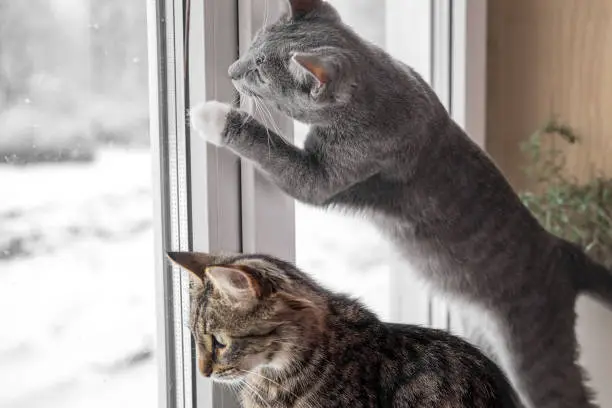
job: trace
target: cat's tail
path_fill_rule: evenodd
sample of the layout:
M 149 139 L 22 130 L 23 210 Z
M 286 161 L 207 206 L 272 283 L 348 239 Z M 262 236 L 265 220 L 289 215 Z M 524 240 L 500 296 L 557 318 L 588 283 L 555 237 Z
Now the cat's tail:
M 576 261 L 575 266 L 572 271 L 576 287 L 579 291 L 589 295 L 604 303 L 612 310 L 612 272 L 602 265 L 589 258 L 580 248 L 571 244 L 573 256 Z
M 602 265 L 590 260 L 587 263 L 587 267 L 582 270 L 575 272 L 578 289 L 605 303 L 608 307 L 612 308 L 612 271 L 610 271 Z

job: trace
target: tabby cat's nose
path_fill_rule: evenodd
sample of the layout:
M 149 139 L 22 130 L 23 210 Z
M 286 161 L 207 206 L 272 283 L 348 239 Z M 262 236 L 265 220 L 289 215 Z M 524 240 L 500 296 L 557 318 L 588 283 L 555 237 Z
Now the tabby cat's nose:
M 212 373 L 212 364 L 211 364 L 203 359 L 200 358 L 198 361 L 198 368 L 201 374 L 206 377 L 210 377 Z

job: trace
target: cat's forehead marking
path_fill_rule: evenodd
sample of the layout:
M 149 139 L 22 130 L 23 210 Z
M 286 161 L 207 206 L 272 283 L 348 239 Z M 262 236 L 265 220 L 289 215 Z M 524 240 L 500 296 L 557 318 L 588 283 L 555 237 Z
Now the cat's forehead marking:
M 256 266 L 264 266 L 265 264 L 262 260 L 251 258 L 243 258 L 239 259 L 234 262 L 233 263 L 237 265 Z
M 232 263 L 237 266 L 247 266 L 256 269 L 261 269 L 266 266 L 265 265 L 264 263 L 256 259 L 248 258 L 243 258 L 237 260 L 233 262 Z
M 259 272 L 270 273 L 277 273 L 281 272 L 277 266 L 263 259 L 251 258 L 245 258 L 237 260 L 232 264 L 239 265 L 243 265 L 258 270 Z

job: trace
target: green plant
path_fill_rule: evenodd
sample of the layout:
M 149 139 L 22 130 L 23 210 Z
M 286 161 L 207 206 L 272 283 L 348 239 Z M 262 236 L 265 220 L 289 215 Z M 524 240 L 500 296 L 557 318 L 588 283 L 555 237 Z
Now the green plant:
M 528 162 L 524 169 L 533 191 L 526 191 L 520 194 L 522 201 L 532 212 L 545 228 L 554 234 L 582 246 L 590 256 L 608 267 L 612 267 L 612 180 L 601 176 L 596 177 L 585 183 L 580 183 L 574 178 L 567 175 L 565 154 L 553 144 L 543 144 L 543 137 L 556 137 L 570 144 L 577 144 L 580 140 L 570 127 L 552 120 L 541 129 L 532 134 L 528 140 L 521 144 L 521 148 Z

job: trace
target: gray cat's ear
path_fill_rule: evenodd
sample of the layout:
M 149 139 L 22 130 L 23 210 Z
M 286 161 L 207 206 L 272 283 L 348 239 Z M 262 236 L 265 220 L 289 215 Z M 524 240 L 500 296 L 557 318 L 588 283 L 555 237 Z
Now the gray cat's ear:
M 203 282 L 205 275 L 205 271 L 208 266 L 214 263 L 214 257 L 208 254 L 193 252 L 168 252 L 167 255 L 168 259 L 174 263 L 190 272 L 191 277 L 198 282 Z
M 287 2 L 291 19 L 296 20 L 313 11 L 320 7 L 323 3 L 322 0 L 287 0 Z
M 328 83 L 330 79 L 330 71 L 324 59 L 315 54 L 295 53 L 292 57 L 292 61 L 302 72 L 311 76 L 316 80 L 319 86 L 322 86 Z
M 247 272 L 238 267 L 230 266 L 213 266 L 206 269 L 205 273 L 208 279 L 212 282 L 213 286 L 234 303 L 240 306 L 247 306 L 252 304 L 262 295 L 262 288 L 254 277 Z
M 322 88 L 334 81 L 340 79 L 346 67 L 347 63 L 346 59 L 340 51 L 332 47 L 323 47 L 307 53 L 298 52 L 293 54 L 291 60 L 292 69 L 291 70 L 298 80 L 303 80 L 307 77 L 312 77 L 315 81 L 315 86 L 314 93 L 318 92 Z

